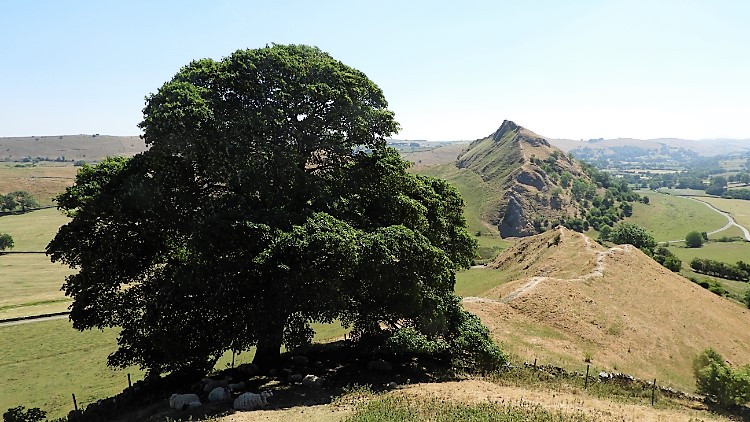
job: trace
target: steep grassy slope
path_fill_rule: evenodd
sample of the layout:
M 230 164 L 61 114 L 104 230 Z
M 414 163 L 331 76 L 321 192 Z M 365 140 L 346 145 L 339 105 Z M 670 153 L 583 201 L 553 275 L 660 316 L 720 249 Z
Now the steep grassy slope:
M 713 347 L 734 365 L 750 364 L 750 310 L 719 297 L 662 267 L 635 248 L 623 246 L 607 250 L 581 234 L 563 228 L 521 240 L 501 254 L 492 266 L 506 278 L 513 280 L 485 292 L 477 299 L 465 298 L 465 306 L 479 316 L 505 348 L 521 356 L 578 368 L 585 366 L 584 360 L 591 360 L 596 368 L 621 371 L 645 378 L 657 378 L 683 389 L 694 388 L 690 361 L 706 347 Z

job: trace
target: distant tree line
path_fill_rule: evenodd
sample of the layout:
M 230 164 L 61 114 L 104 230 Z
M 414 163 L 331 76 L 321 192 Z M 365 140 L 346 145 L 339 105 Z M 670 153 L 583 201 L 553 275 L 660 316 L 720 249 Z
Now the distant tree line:
M 732 280 L 744 281 L 748 281 L 750 274 L 750 264 L 747 264 L 742 261 L 738 261 L 735 265 L 709 259 L 695 258 L 690 262 L 691 268 L 698 273 L 709 275 Z
M 4 195 L 0 194 L 0 211 L 10 212 L 17 211 L 26 212 L 27 210 L 39 207 L 39 204 L 35 198 L 27 191 L 15 191 Z
M 725 198 L 731 199 L 735 199 L 750 200 L 750 189 L 746 189 L 734 189 L 725 191 L 721 196 Z

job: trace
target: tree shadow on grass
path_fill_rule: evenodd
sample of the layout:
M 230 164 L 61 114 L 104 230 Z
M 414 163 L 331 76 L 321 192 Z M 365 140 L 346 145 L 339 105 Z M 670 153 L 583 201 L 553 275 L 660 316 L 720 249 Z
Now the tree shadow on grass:
M 438 382 L 455 380 L 459 378 L 445 362 L 425 356 L 403 355 L 396 356 L 370 353 L 346 341 L 332 343 L 313 345 L 295 356 L 305 356 L 295 364 L 291 358 L 293 354 L 285 354 L 284 365 L 267 373 L 251 375 L 237 368 L 223 370 L 211 376 L 214 381 L 231 377 L 232 383 L 245 382 L 245 387 L 232 393 L 232 400 L 244 392 L 274 391 L 264 410 L 278 410 L 329 404 L 359 385 L 375 392 L 391 389 L 395 385 L 425 382 Z M 196 379 L 189 380 L 185 379 L 177 380 L 166 377 L 151 380 L 135 386 L 136 392 L 126 390 L 115 399 L 120 398 L 116 404 L 92 405 L 78 421 L 96 421 L 100 420 L 125 421 L 137 420 L 154 422 L 171 421 L 192 421 L 210 419 L 239 412 L 232 409 L 232 401 L 208 403 L 207 394 L 202 388 L 205 384 Z M 172 393 L 197 393 L 203 405 L 195 409 L 177 410 L 169 408 L 168 399 Z M 308 374 L 325 378 L 320 386 L 305 386 L 298 380 Z

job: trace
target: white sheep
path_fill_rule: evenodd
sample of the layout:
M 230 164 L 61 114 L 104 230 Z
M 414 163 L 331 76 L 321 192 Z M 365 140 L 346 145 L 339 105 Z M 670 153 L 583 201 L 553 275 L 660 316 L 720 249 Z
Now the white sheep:
M 230 400 L 231 396 L 228 389 L 223 387 L 215 387 L 209 394 L 207 399 L 211 402 L 216 402 Z
M 175 409 L 184 409 L 185 407 L 192 408 L 201 406 L 200 400 L 196 394 L 172 394 L 169 399 L 170 408 Z
M 268 402 L 268 398 L 274 394 L 270 391 L 264 391 L 258 394 L 249 392 L 241 395 L 234 400 L 233 407 L 236 410 L 253 410 L 261 407 L 265 407 Z

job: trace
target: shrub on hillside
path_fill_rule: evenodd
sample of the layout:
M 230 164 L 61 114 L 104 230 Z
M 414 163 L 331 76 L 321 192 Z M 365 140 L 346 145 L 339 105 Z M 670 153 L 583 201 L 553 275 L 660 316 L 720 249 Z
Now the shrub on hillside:
M 11 235 L 6 233 L 0 233 L 0 251 L 2 251 L 6 249 L 12 249 L 14 246 L 14 242 Z
M 750 400 L 750 365 L 735 369 L 730 368 L 726 363 L 721 355 L 709 347 L 693 361 L 693 369 L 696 380 L 697 391 L 722 406 L 737 405 L 743 405 Z
M 3 415 L 3 422 L 39 422 L 45 420 L 46 416 L 46 412 L 38 408 L 33 408 L 27 409 L 23 406 L 17 406 L 19 407 L 9 408 Z
M 686 246 L 689 248 L 700 248 L 703 244 L 703 238 L 700 232 L 695 231 L 691 231 L 686 235 L 685 240 Z
M 674 272 L 679 272 L 681 269 L 681 260 L 674 255 L 669 249 L 663 246 L 658 246 L 654 251 L 652 258 L 668 269 Z
M 652 250 L 657 244 L 654 238 L 643 228 L 637 225 L 630 223 L 620 223 L 612 231 L 609 238 L 613 243 L 620 244 L 630 244 L 637 248 L 641 249 Z

